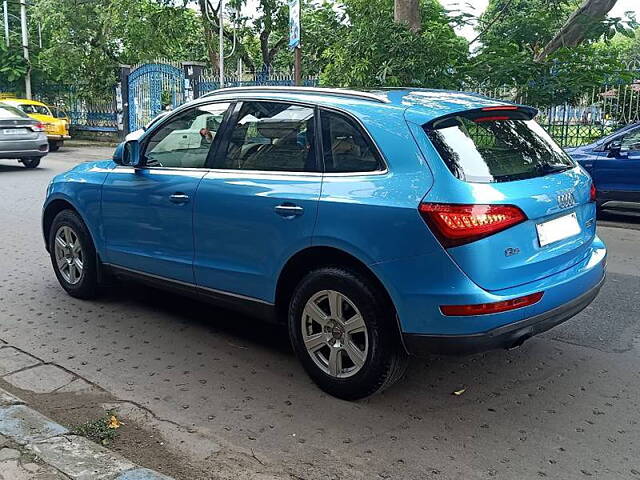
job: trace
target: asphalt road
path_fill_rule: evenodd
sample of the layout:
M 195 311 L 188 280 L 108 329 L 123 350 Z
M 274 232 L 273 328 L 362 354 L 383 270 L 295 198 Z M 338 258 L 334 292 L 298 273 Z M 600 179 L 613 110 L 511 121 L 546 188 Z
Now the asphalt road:
M 67 148 L 45 158 L 40 169 L 27 170 L 13 163 L 0 162 L 0 338 L 52 363 L 56 363 L 120 396 L 146 406 L 157 416 L 202 433 L 239 450 L 254 452 L 261 463 L 282 467 L 283 478 L 514 479 L 640 479 L 640 363 L 638 339 L 640 334 L 640 219 L 610 217 L 598 230 L 609 246 L 608 280 L 594 303 L 574 319 L 510 352 L 500 351 L 464 358 L 436 357 L 412 360 L 406 378 L 389 391 L 364 401 L 349 403 L 325 395 L 310 382 L 293 356 L 285 330 L 189 300 L 130 284 L 115 288 L 97 301 L 78 301 L 66 295 L 58 285 L 43 246 L 39 221 L 45 187 L 52 176 L 72 166 L 71 162 L 108 156 L 111 149 Z M 464 387 L 466 391 L 457 397 L 451 393 Z

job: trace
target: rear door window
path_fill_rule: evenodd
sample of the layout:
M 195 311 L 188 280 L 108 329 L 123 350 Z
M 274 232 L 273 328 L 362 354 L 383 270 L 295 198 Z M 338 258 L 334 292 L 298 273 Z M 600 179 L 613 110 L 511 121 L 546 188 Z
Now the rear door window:
M 491 116 L 468 118 L 461 116 L 448 117 L 425 127 L 428 136 L 451 172 L 459 179 L 469 182 L 485 183 L 513 181 L 537 177 L 566 170 L 576 165 L 567 155 L 534 120 L 514 119 L 497 115 Z
M 317 170 L 315 151 L 314 116 L 314 109 L 309 107 L 279 102 L 260 102 L 253 101 L 243 103 L 230 133 L 226 154 L 221 156 L 215 168 L 228 169 L 266 171 L 285 171 L 296 172 Z

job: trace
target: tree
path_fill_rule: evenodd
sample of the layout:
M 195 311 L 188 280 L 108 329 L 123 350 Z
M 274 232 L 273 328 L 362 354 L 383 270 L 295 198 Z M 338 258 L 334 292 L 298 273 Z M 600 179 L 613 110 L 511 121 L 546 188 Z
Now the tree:
M 505 86 L 515 87 L 522 96 L 521 100 L 540 106 L 563 103 L 574 99 L 614 78 L 621 79 L 626 75 L 619 55 L 614 52 L 606 41 L 594 39 L 573 47 L 561 47 L 539 62 L 535 59 L 575 10 L 579 8 L 582 0 L 491 0 L 487 10 L 480 18 L 479 26 L 482 44 L 472 57 L 467 71 L 469 82 L 491 88 Z
M 346 0 L 344 21 L 348 26 L 336 41 L 325 50 L 324 57 L 328 63 L 321 77 L 322 84 L 355 87 L 395 86 L 419 86 L 439 88 L 456 88 L 460 86 L 459 68 L 466 62 L 468 50 L 467 42 L 455 34 L 443 9 L 436 0 L 423 0 L 420 5 L 421 27 L 419 34 L 410 30 L 407 25 L 394 22 L 394 0 Z
M 96 0 L 79 2 L 75 0 L 37 0 L 31 12 L 31 19 L 42 26 L 43 49 L 34 49 L 32 61 L 37 70 L 36 77 L 45 78 L 50 82 L 62 84 L 73 84 L 80 95 L 109 97 L 116 78 L 116 69 L 121 64 L 133 64 L 152 61 L 157 58 L 165 58 L 171 60 L 200 60 L 205 58 L 201 24 L 195 11 L 184 7 L 153 0 Z
M 235 58 L 241 58 L 248 67 L 254 69 L 260 65 L 270 67 L 276 57 L 287 44 L 288 34 L 288 5 L 286 0 L 258 0 L 256 15 L 251 17 L 240 17 L 237 13 L 247 0 L 233 0 L 228 3 L 229 10 L 226 14 L 232 14 L 234 22 L 236 51 L 234 57 L 230 58 L 232 63 Z M 219 2 L 214 5 L 212 0 L 198 0 L 202 16 L 201 16 L 206 34 L 209 59 L 212 65 L 217 65 L 218 54 L 219 8 Z M 231 25 L 225 25 L 223 30 L 227 42 L 234 42 L 234 33 Z
M 11 49 L 3 43 L 0 43 L 0 92 L 15 90 L 22 90 L 22 82 L 18 83 L 24 76 L 27 73 L 28 66 L 18 49 Z
M 421 27 L 420 12 L 420 0 L 394 0 L 394 21 L 406 24 L 409 28 L 411 30 L 418 33 Z
M 617 0 L 584 0 L 583 4 L 569 17 L 565 23 L 544 48 L 536 57 L 536 61 L 540 62 L 557 50 L 562 47 L 575 47 L 589 37 L 599 36 L 602 32 L 602 28 L 603 22 L 609 12 L 617 2 Z

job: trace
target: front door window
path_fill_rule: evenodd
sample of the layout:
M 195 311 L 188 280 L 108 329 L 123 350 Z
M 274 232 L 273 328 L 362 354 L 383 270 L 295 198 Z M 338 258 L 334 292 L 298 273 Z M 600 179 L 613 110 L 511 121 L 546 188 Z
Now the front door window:
M 160 127 L 147 141 L 144 155 L 146 165 L 152 167 L 201 168 L 205 166 L 209 151 L 218 132 L 225 114 L 229 107 L 230 103 L 217 103 L 195 107 L 179 114 Z

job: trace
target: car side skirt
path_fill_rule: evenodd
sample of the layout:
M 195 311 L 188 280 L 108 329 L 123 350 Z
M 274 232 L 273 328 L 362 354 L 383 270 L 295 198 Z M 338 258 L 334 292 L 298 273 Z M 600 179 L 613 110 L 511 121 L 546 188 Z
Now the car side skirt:
M 114 275 L 147 284 L 151 286 L 200 300 L 270 322 L 277 322 L 276 309 L 274 304 L 263 300 L 205 287 L 123 267 L 111 264 L 103 263 L 102 267 L 110 273 Z

